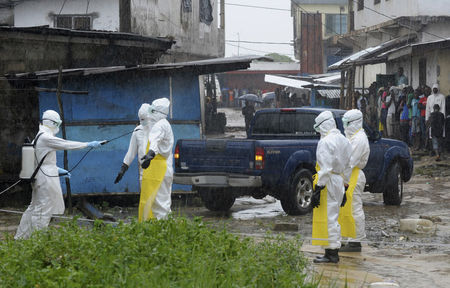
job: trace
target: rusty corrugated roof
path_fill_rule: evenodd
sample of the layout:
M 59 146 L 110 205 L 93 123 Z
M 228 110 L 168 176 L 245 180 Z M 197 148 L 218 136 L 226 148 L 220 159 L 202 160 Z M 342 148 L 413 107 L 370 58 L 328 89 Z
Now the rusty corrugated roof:
M 242 56 L 222 58 L 218 58 L 203 60 L 184 62 L 171 63 L 167 64 L 145 64 L 133 66 L 117 66 L 105 67 L 85 68 L 63 69 L 63 76 L 86 76 L 100 74 L 137 71 L 156 72 L 163 72 L 170 73 L 175 71 L 180 72 L 184 71 L 200 75 L 212 73 L 217 73 L 248 68 L 253 60 L 266 61 L 272 61 L 271 57 L 253 55 L 251 56 Z M 40 71 L 14 74 L 14 78 L 28 79 L 53 78 L 58 76 L 58 70 L 43 70 L 45 71 Z M 6 75 L 7 78 L 13 75 Z

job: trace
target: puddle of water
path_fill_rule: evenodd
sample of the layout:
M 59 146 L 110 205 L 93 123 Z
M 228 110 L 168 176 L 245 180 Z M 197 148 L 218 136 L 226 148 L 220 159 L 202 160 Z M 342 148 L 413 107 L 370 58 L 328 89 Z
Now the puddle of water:
M 245 197 L 236 199 L 235 205 L 248 205 L 251 207 L 231 213 L 232 218 L 240 220 L 249 220 L 257 218 L 270 218 L 285 214 L 284 210 L 282 208 L 280 201 L 274 199 L 268 198 L 260 199 L 256 199 L 249 197 Z

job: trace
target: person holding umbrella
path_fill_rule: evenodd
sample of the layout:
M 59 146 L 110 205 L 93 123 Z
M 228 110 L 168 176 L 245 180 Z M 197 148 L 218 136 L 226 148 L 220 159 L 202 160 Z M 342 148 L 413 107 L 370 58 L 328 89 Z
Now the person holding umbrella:
M 244 117 L 245 121 L 245 126 L 247 137 L 249 136 L 249 131 L 250 123 L 254 115 L 255 111 L 254 103 L 255 102 L 246 100 L 245 102 L 245 106 L 242 109 L 242 113 Z

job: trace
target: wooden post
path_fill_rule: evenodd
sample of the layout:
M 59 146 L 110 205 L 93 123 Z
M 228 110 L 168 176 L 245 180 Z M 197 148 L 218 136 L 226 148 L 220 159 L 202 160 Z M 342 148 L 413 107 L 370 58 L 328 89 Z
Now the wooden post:
M 352 86 L 351 101 L 351 105 L 350 109 L 354 109 L 355 107 L 355 101 L 354 97 L 355 93 L 355 82 L 356 72 L 356 68 L 354 65 L 352 68 L 353 73 L 352 74 Z
M 362 90 L 361 95 L 364 95 L 365 85 L 365 65 L 363 65 L 359 67 L 362 67 L 363 71 L 362 78 Z
M 349 109 L 351 101 L 352 93 L 352 79 L 353 69 L 349 68 L 347 72 L 347 90 L 345 102 L 345 106 L 344 108 L 345 110 Z
M 345 100 L 344 96 L 345 82 L 345 70 L 341 70 L 341 79 L 340 96 L 340 100 L 339 107 L 340 109 L 344 109 L 345 105 L 344 100 Z
M 62 87 L 62 66 L 60 66 L 59 69 L 58 78 L 58 82 L 56 94 L 62 123 L 61 127 L 62 133 L 62 138 L 66 140 L 66 133 L 65 126 L 64 113 L 62 99 L 61 95 Z M 70 179 L 66 178 L 65 177 L 67 195 L 69 210 L 69 214 L 73 214 L 72 203 L 71 190 L 70 183 Z M 64 150 L 64 169 L 68 171 L 68 165 L 67 150 Z

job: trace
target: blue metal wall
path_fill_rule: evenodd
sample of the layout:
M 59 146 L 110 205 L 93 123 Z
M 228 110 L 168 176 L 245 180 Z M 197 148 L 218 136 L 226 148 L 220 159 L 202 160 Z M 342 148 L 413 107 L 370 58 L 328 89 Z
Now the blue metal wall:
M 108 140 L 133 130 L 136 125 L 129 124 L 119 125 L 116 121 L 130 121 L 138 123 L 137 113 L 142 103 L 150 103 L 155 99 L 163 97 L 170 98 L 170 83 L 172 83 L 172 117 L 168 120 L 183 121 L 201 121 L 198 75 L 173 74 L 171 82 L 168 75 L 160 76 L 153 75 L 145 72 L 121 72 L 119 73 L 95 75 L 84 77 L 73 77 L 63 80 L 63 89 L 89 91 L 89 95 L 75 95 L 63 94 L 62 97 L 66 127 L 67 139 L 77 141 Z M 72 173 L 71 182 L 72 194 L 101 194 L 128 192 L 135 193 L 139 192 L 138 170 L 137 161 L 135 160 L 119 184 L 113 184 L 127 150 L 131 134 L 91 151 L 88 155 Z M 172 124 L 175 140 L 182 138 L 201 138 L 199 124 Z M 49 109 L 59 111 L 55 93 L 49 93 L 41 92 L 39 96 L 40 114 Z M 88 149 L 68 151 L 69 169 L 73 167 Z M 58 152 L 58 166 L 63 167 L 63 152 Z M 189 186 L 174 185 L 173 190 L 187 190 Z M 51 81 L 46 87 L 56 87 L 56 82 Z M 65 194 L 65 183 L 62 187 Z M 61 137 L 61 131 L 58 136 Z

